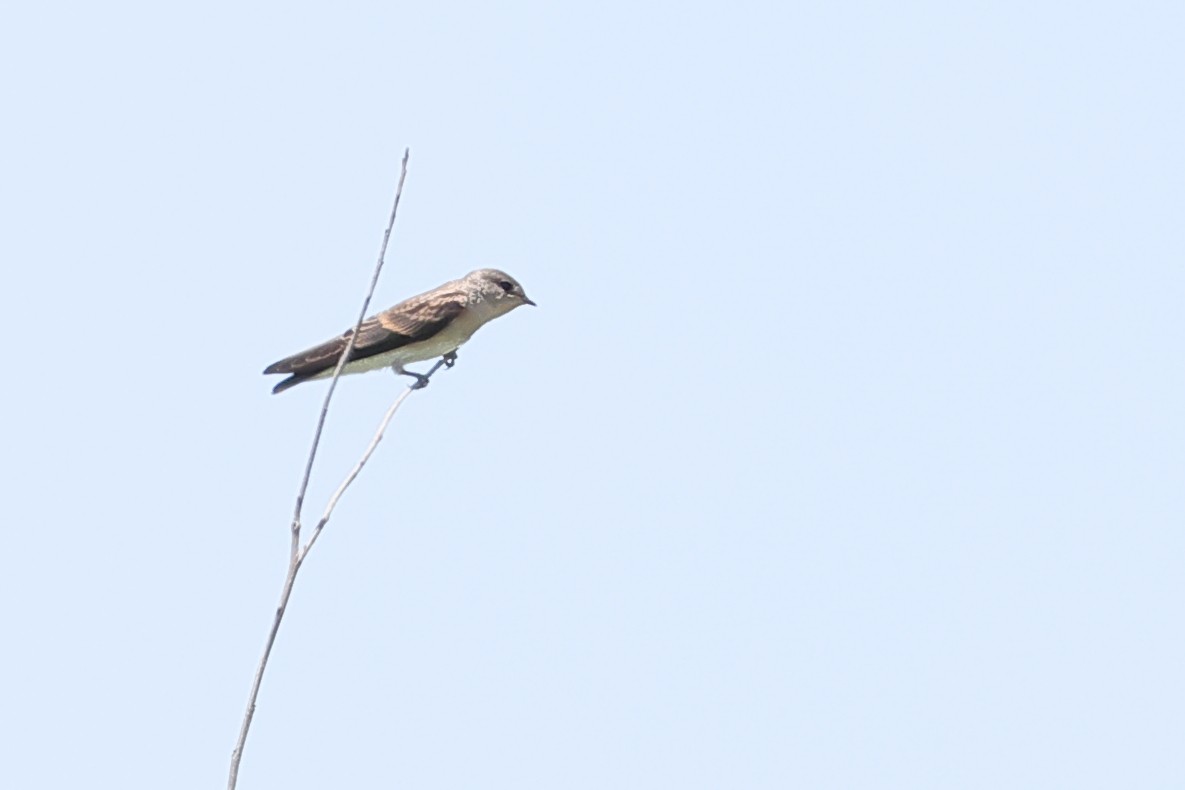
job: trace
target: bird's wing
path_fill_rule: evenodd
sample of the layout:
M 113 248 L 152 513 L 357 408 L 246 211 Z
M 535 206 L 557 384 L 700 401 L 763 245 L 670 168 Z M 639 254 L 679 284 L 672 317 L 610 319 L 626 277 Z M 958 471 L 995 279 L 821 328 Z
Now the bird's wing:
M 350 355 L 350 360 L 364 359 L 433 337 L 462 312 L 467 302 L 465 293 L 458 291 L 441 292 L 437 291 L 411 298 L 364 321 L 359 328 L 358 337 Z M 265 369 L 264 374 L 289 373 L 304 378 L 336 366 L 353 330 L 348 330 L 338 337 L 273 363 Z

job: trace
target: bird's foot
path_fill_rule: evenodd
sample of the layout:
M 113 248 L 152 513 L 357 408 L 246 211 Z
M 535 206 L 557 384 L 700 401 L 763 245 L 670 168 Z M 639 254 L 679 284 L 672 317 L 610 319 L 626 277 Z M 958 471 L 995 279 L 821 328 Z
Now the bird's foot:
M 393 365 L 392 370 L 398 375 L 412 377 L 417 381 L 409 387 L 414 390 L 422 389 L 427 386 L 431 377 L 442 367 L 446 367 L 450 368 L 455 364 L 457 356 L 455 350 L 446 354 L 432 366 L 426 374 L 421 374 L 406 370 L 398 365 Z
M 405 370 L 400 367 L 392 367 L 393 372 L 397 375 L 410 377 L 415 379 L 414 383 L 409 386 L 414 390 L 423 389 L 428 385 L 431 374 L 425 375 Z

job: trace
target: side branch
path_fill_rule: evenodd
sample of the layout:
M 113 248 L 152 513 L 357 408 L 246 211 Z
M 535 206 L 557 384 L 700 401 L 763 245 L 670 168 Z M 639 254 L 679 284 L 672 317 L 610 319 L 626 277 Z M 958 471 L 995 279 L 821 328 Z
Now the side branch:
M 321 533 L 342 495 L 357 477 L 376 449 L 397 410 L 412 392 L 420 388 L 419 382 L 409 386 L 398 396 L 389 408 L 380 424 L 379 428 L 359 460 L 331 497 L 323 514 L 314 529 L 307 543 L 299 554 L 298 563 L 303 561 Z M 446 364 L 443 359 L 437 361 L 424 377 L 425 382 Z

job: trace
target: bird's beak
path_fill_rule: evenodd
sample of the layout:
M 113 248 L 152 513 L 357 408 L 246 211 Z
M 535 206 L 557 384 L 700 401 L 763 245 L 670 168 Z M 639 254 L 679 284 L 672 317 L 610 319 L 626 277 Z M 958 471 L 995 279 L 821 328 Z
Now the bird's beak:
M 525 304 L 533 306 L 537 306 L 537 304 L 529 298 L 524 295 L 522 299 Z

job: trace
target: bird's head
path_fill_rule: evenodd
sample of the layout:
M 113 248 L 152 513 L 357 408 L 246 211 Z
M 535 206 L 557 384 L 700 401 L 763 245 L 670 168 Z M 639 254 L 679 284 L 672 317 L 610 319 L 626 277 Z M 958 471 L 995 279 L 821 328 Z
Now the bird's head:
M 524 304 L 535 306 L 536 303 L 527 297 L 521 285 L 511 276 L 500 270 L 487 268 L 474 271 L 466 275 L 464 279 L 480 293 L 483 300 L 490 300 L 499 306 L 501 312 L 506 312 Z

